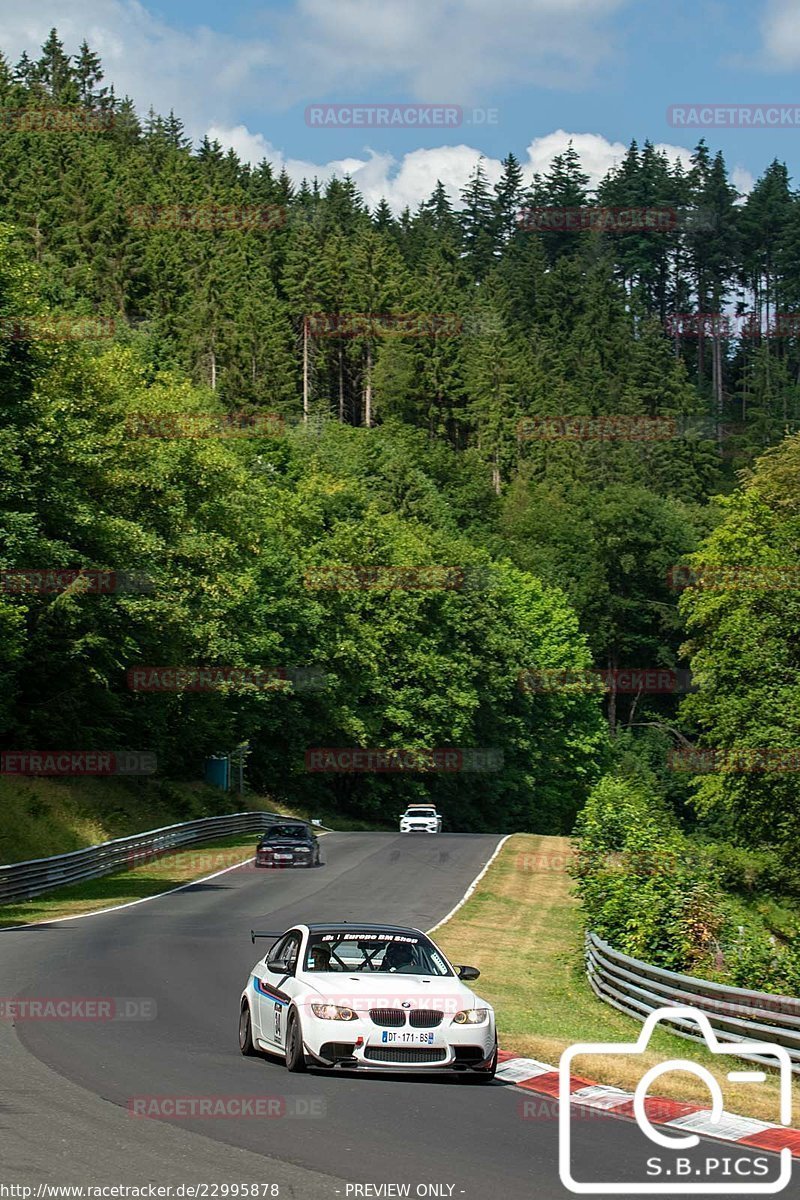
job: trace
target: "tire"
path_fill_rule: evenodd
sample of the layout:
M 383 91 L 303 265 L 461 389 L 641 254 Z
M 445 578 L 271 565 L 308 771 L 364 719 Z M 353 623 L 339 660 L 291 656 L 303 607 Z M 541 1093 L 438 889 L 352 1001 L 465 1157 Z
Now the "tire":
M 240 1012 L 239 1029 L 239 1048 L 243 1056 L 248 1057 L 259 1057 L 260 1053 L 253 1040 L 252 1033 L 252 1024 L 249 1004 L 245 1000 L 242 1004 Z
M 285 1057 L 286 1066 L 288 1071 L 294 1073 L 304 1073 L 307 1069 L 302 1040 L 302 1033 L 299 1019 L 295 1011 L 291 1011 L 287 1023 Z
M 489 1068 L 483 1070 L 470 1072 L 459 1076 L 460 1081 L 474 1085 L 490 1083 L 495 1079 L 498 1063 L 498 1048 L 496 1043 Z

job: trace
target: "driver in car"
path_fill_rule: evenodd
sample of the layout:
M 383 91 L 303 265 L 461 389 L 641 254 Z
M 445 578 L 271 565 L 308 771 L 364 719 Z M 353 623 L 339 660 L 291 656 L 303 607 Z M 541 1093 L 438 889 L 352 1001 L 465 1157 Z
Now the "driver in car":
M 416 969 L 414 947 L 408 943 L 397 942 L 390 945 L 387 949 L 383 960 L 382 969 L 390 971 L 413 973 Z
M 331 952 L 327 947 L 320 945 L 316 945 L 311 948 L 310 955 L 309 969 L 317 971 L 331 971 Z

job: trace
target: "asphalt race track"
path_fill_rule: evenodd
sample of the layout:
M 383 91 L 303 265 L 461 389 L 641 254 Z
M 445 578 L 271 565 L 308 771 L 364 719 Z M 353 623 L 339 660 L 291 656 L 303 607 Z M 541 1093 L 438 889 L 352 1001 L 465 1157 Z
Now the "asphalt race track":
M 410 1195 L 541 1200 L 569 1195 L 558 1180 L 556 1108 L 507 1085 L 482 1086 L 440 1079 L 318 1073 L 291 1076 L 278 1060 L 241 1058 L 237 1043 L 238 995 L 264 943 L 250 945 L 250 926 L 279 930 L 297 921 L 338 919 L 399 922 L 429 929 L 454 906 L 495 849 L 498 836 L 444 834 L 434 837 L 349 833 L 324 838 L 322 869 L 281 871 L 241 868 L 135 907 L 59 924 L 0 932 L 0 997 L 108 997 L 147 999 L 156 1006 L 149 1020 L 0 1022 L 0 1181 L 30 1183 L 278 1183 L 281 1196 L 304 1198 L 381 1195 L 380 1191 L 353 1191 L 352 1184 L 410 1184 Z M 576 1122 L 576 1177 L 637 1182 L 648 1157 L 659 1153 L 632 1123 L 593 1114 Z M 136 1119 L 127 1112 L 130 1099 L 142 1097 L 276 1096 L 285 1115 L 274 1119 Z M 759 1153 L 706 1140 L 687 1156 L 752 1159 Z M 774 1178 L 778 1159 L 760 1153 Z M 781 1195 L 800 1196 L 795 1181 Z M 439 1191 L 417 1192 L 418 1185 L 438 1185 Z

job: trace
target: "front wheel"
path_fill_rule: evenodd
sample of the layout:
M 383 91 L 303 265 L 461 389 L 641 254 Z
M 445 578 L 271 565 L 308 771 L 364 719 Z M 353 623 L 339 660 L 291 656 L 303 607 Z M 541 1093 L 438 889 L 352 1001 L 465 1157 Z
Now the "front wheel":
M 293 1073 L 303 1073 L 307 1070 L 305 1060 L 300 1023 L 296 1012 L 292 1011 L 289 1016 L 286 1037 L 285 1060 L 287 1069 Z
M 248 1003 L 244 1002 L 240 1010 L 239 1031 L 239 1045 L 242 1055 L 248 1057 L 256 1057 L 259 1053 L 253 1041 L 250 1008 Z
M 491 1082 L 495 1079 L 498 1063 L 498 1048 L 495 1044 L 494 1052 L 489 1067 L 479 1071 L 470 1072 L 459 1077 L 463 1082 L 473 1084 L 483 1084 Z

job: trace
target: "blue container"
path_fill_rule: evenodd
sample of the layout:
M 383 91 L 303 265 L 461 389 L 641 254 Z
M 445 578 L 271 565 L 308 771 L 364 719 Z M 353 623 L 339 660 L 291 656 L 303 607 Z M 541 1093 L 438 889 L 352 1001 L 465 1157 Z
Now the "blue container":
M 209 785 L 215 786 L 225 791 L 229 790 L 230 765 L 228 756 L 213 756 L 206 759 L 205 764 L 205 780 Z

